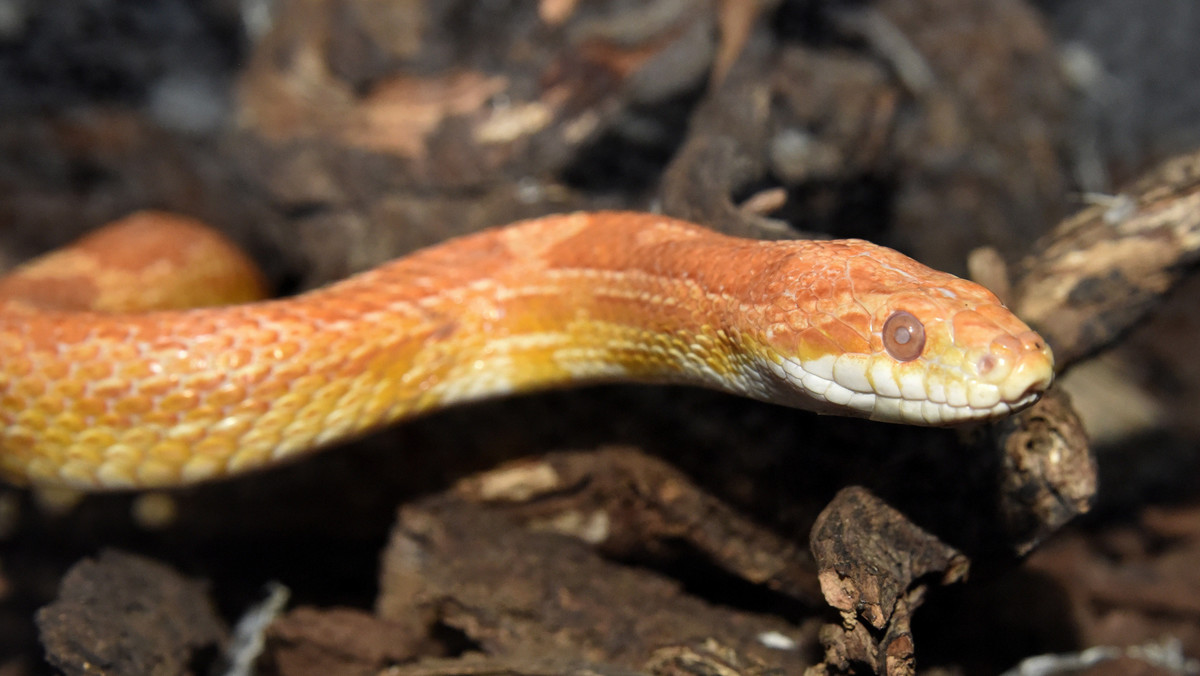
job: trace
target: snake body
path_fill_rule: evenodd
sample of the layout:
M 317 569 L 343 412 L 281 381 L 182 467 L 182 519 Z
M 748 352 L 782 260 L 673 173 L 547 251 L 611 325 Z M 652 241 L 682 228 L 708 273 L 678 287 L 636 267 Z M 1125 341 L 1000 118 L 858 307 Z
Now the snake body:
M 733 238 L 664 216 L 634 213 L 578 213 L 527 221 L 449 241 L 327 287 L 290 298 L 207 308 L 130 312 L 136 303 L 89 311 L 8 291 L 0 311 L 0 471 L 9 481 L 97 488 L 162 487 L 201 481 L 263 467 L 394 421 L 464 401 L 566 385 L 612 381 L 693 384 L 811 410 L 923 425 L 941 425 L 1002 416 L 1033 403 L 1053 378 L 1053 359 L 1046 344 L 984 288 L 926 267 L 894 251 L 858 240 L 768 242 Z

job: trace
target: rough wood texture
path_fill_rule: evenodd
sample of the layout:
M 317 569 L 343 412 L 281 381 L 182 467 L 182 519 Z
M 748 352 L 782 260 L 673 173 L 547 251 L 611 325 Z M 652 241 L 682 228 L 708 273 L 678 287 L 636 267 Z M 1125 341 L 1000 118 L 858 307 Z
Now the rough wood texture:
M 1098 468 L 1084 429 L 1067 396 L 1060 390 L 1053 390 L 1034 407 L 996 426 L 998 445 L 1002 450 L 1002 467 L 999 477 L 999 512 L 1007 531 L 1006 547 L 1022 557 L 1072 519 L 1090 510 L 1098 489 Z
M 1200 256 L 1200 153 L 1175 157 L 1114 196 L 1092 196 L 1094 204 L 1065 220 L 1045 237 L 1022 263 L 1012 308 L 1042 331 L 1054 349 L 1059 371 L 1066 369 L 1073 363 L 1109 346 L 1149 313 L 1180 280 L 1192 271 Z
M 63 580 L 58 600 L 39 611 L 37 619 L 49 661 L 64 674 L 83 676 L 97 673 L 175 676 L 206 673 L 207 666 L 214 664 L 227 633 L 208 597 L 204 583 L 188 579 L 164 565 L 146 558 L 115 551 L 105 551 L 97 559 L 80 561 Z
M 685 594 L 676 581 L 604 561 L 577 539 L 522 529 L 502 515 L 464 503 L 438 500 L 403 508 L 383 560 L 377 613 L 384 618 L 418 617 L 462 635 L 460 640 L 491 656 L 536 656 L 540 659 L 577 660 L 599 657 L 612 664 L 639 669 L 666 645 L 686 645 L 696 637 L 711 638 L 752 659 L 796 671 L 812 657 L 795 626 L 770 615 L 724 609 Z M 792 643 L 787 650 L 773 650 L 758 640 L 763 633 L 777 634 Z
M 557 532 L 579 538 L 607 556 L 626 561 L 638 561 L 659 567 L 684 565 L 693 560 L 745 581 L 812 606 L 821 602 L 812 556 L 793 540 L 766 529 L 708 493 L 671 465 L 629 448 L 610 448 L 592 452 L 554 453 L 533 462 L 520 462 L 467 478 L 458 484 L 455 492 L 466 500 L 489 506 L 531 529 Z
M 826 650 L 825 665 L 836 672 L 852 671 L 854 664 L 865 664 L 876 673 L 892 676 L 910 676 L 917 672 L 911 626 L 912 614 L 922 602 L 926 590 L 922 578 L 931 577 L 946 585 L 964 579 L 970 566 L 966 557 L 909 521 L 906 516 L 886 505 L 864 488 L 852 487 L 841 490 L 814 524 L 809 542 L 819 569 L 818 577 L 827 602 L 841 612 L 842 624 L 825 627 L 821 635 Z

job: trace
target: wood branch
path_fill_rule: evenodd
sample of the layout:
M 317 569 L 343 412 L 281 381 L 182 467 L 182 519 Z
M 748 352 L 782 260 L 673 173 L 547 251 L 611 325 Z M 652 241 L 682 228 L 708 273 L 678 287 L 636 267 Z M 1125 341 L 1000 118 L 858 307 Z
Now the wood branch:
M 1177 283 L 1192 271 L 1200 257 L 1200 152 L 1171 159 L 1114 197 L 1093 198 L 1094 204 L 1065 220 L 1034 248 L 1035 253 L 1022 261 L 1013 308 L 1045 336 L 1054 350 L 1060 372 L 1111 345 L 1146 316 Z

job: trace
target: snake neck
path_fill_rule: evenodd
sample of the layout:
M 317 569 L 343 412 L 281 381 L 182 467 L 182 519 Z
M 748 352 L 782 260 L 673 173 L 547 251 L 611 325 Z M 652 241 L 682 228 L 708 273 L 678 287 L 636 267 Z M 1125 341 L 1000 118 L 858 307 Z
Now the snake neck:
M 552 233 L 541 231 L 539 222 L 456 241 L 453 246 L 432 249 L 299 299 L 305 307 L 325 306 L 317 333 L 370 338 L 381 354 L 373 358 L 379 384 L 400 383 L 404 389 L 393 393 L 394 406 L 382 417 L 392 419 L 463 402 L 514 393 L 608 381 L 699 385 L 767 399 L 758 356 L 759 337 L 745 332 L 758 310 L 747 307 L 746 297 L 726 288 L 730 280 L 713 278 L 713 256 L 730 256 L 730 240 L 705 230 L 649 220 L 626 227 L 642 229 L 632 234 L 557 225 Z M 738 278 L 737 284 L 753 286 L 754 281 Z

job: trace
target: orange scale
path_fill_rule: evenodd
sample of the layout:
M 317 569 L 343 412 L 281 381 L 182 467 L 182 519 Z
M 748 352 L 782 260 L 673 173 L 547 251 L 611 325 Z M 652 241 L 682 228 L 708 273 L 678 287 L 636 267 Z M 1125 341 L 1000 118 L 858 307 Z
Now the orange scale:
M 64 398 L 57 396 L 49 395 L 40 397 L 34 404 L 34 409 L 48 417 L 55 417 L 67 410 L 68 403 Z
M 31 328 L 30 324 L 13 324 L 13 317 L 4 318 L 0 315 L 0 326 L 4 326 L 0 331 L 0 353 L 24 352 L 29 341 L 28 333 Z
M 345 373 L 352 374 L 364 373 L 371 369 L 372 365 L 379 357 L 379 349 L 374 346 L 361 346 L 350 351 L 345 357 L 339 370 Z
M 192 445 L 191 450 L 194 455 L 216 459 L 226 459 L 236 450 L 233 440 L 222 436 L 206 435 L 199 439 Z
M 56 394 L 70 400 L 74 400 L 82 397 L 87 390 L 88 383 L 72 374 L 70 377 L 51 381 L 51 393 Z
M 276 380 L 286 383 L 290 383 L 308 375 L 311 370 L 311 365 L 301 361 L 291 361 L 277 364 L 273 370 Z
M 310 321 L 308 312 L 304 312 L 299 314 L 300 319 L 295 319 L 282 315 L 278 316 L 273 322 L 275 329 L 279 334 L 288 336 L 290 340 L 300 340 L 304 339 L 320 330 Z
M 78 398 L 73 408 L 75 413 L 86 418 L 93 418 L 105 414 L 108 410 L 108 404 L 105 399 L 89 395 Z
M 185 424 L 202 426 L 206 429 L 224 417 L 224 413 L 217 408 L 209 405 L 207 401 L 203 401 L 194 408 L 184 413 L 182 419 Z
M 191 445 L 196 443 L 207 436 L 207 426 L 191 422 L 177 424 L 164 430 L 164 435 L 166 439 Z
M 6 393 L 0 396 L 0 406 L 7 415 L 6 417 L 11 416 L 14 411 L 22 411 L 26 402 L 24 398 L 11 394 Z
M 833 339 L 820 329 L 814 327 L 803 330 L 797 334 L 797 347 L 796 351 L 800 359 L 804 361 L 812 361 L 831 354 L 841 354 L 841 348 Z
M 30 343 L 40 345 L 69 344 L 78 344 L 87 342 L 92 326 L 88 316 L 78 317 L 71 315 L 53 317 L 45 321 L 31 321 L 26 328 L 26 338 Z
M 230 381 L 235 382 L 246 388 L 250 388 L 255 387 L 264 382 L 271 375 L 271 368 L 269 364 L 257 362 L 230 374 Z
M 248 388 L 248 392 L 253 391 L 253 399 L 263 402 L 271 402 L 286 394 L 290 391 L 289 383 L 285 380 L 273 378 L 259 383 L 255 383 L 252 389 Z
M 251 324 L 239 326 L 237 328 L 240 345 L 259 346 L 272 346 L 282 341 L 279 331 L 271 327 Z
M 100 426 L 93 426 L 81 431 L 75 438 L 70 455 L 74 457 L 88 456 L 101 453 L 105 449 L 111 447 L 116 441 L 116 437 L 111 431 Z
M 827 321 L 817 321 L 814 327 L 827 335 L 840 351 L 850 353 L 862 353 L 870 351 L 870 342 L 868 337 L 859 331 L 834 317 L 829 316 Z
M 137 369 L 132 369 L 128 372 L 123 371 L 121 375 L 137 382 L 137 392 L 149 398 L 158 398 L 166 395 L 178 387 L 178 376 L 159 374 L 156 369 L 147 364 L 147 368 L 151 373 L 139 377 L 133 374 Z
M 177 414 L 189 412 L 195 408 L 199 399 L 197 392 L 189 388 L 184 388 L 170 391 L 160 398 L 157 404 L 156 410 L 165 414 Z
M 6 450 L 6 454 L 11 453 L 15 455 L 25 455 L 33 452 L 41 440 L 41 435 L 34 432 L 34 428 L 19 424 L 13 424 L 7 426 L 0 434 L 0 441 Z
M 239 438 L 248 432 L 254 425 L 254 419 L 243 415 L 228 415 L 215 423 L 211 428 L 210 433 L 214 435 L 232 438 Z
M 39 360 L 37 367 L 40 375 L 43 379 L 51 382 L 63 380 L 69 376 L 70 370 L 70 363 L 56 359 Z
M 856 332 L 859 337 L 866 336 L 872 333 L 871 330 L 872 317 L 864 312 L 850 311 L 843 311 L 839 316 L 842 323 Z
M 95 416 L 92 421 L 92 425 L 108 429 L 124 429 L 130 427 L 130 421 L 124 416 L 120 414 L 111 407 L 104 412 Z
M 162 437 L 159 430 L 152 426 L 141 425 L 125 431 L 121 436 L 120 442 L 128 447 L 150 449 L 160 441 Z M 153 455 L 152 450 L 148 455 Z
M 79 380 L 87 382 L 92 382 L 110 378 L 113 374 L 113 364 L 100 358 L 86 361 L 76 362 L 76 367 L 72 375 L 73 378 Z
M 223 352 L 233 349 L 238 341 L 235 331 L 220 331 L 216 332 L 203 334 L 197 334 L 194 339 L 198 343 L 202 341 L 205 348 L 210 350 Z
M 159 374 L 154 361 L 140 358 L 133 358 L 118 363 L 115 377 L 137 384 L 140 391 L 143 382 L 158 378 Z
M 10 414 L 10 419 L 7 421 L 9 425 L 15 428 L 34 429 L 40 429 L 44 427 L 50 418 L 41 411 L 35 408 L 24 408 L 14 415 Z
M 105 343 L 120 344 L 124 343 L 129 339 L 132 332 L 130 325 L 120 322 L 110 320 L 108 321 L 98 321 L 94 322 L 91 329 L 85 336 L 86 340 L 97 343 Z
M 147 414 L 153 409 L 154 403 L 153 398 L 144 396 L 138 396 L 124 397 L 114 402 L 113 407 L 114 413 L 125 419 L 139 418 Z
M 227 381 L 227 377 L 226 373 L 218 370 L 202 370 L 188 376 L 186 380 L 188 387 L 194 390 L 198 393 L 203 393 L 207 398 L 207 394 L 217 389 Z
M 79 402 L 76 401 L 67 402 L 73 405 L 68 411 L 54 418 L 51 424 L 51 427 L 73 436 L 88 428 L 90 421 L 84 415 L 80 413 L 75 405 Z
M 260 356 L 259 358 L 271 361 L 282 361 L 291 359 L 301 352 L 302 348 L 299 342 L 292 340 L 287 340 L 271 345 L 257 351 Z
M 255 420 L 253 428 L 243 436 L 243 442 L 248 444 L 247 439 L 251 437 L 262 437 L 275 439 L 276 444 L 282 439 L 283 431 L 294 419 L 294 411 L 273 409 L 264 413 Z
M 155 333 L 154 335 L 144 335 L 140 337 L 140 341 L 145 347 L 148 352 L 156 353 L 174 351 L 185 349 L 185 341 L 184 336 L 179 329 L 175 329 L 168 333 L 164 328 L 164 332 Z
M 243 387 L 235 383 L 226 381 L 213 388 L 206 398 L 207 403 L 214 407 L 223 409 L 241 402 L 246 399 L 246 392 Z
M 310 351 L 317 350 L 322 350 L 342 340 L 345 334 L 340 331 L 329 330 L 327 331 L 316 332 L 307 337 L 302 343 L 303 347 Z
M 17 396 L 32 400 L 43 396 L 46 392 L 47 388 L 47 384 L 44 379 L 36 378 L 22 378 L 13 383 L 9 391 Z
M 320 398 L 329 386 L 328 380 L 324 375 L 314 374 L 301 377 L 290 384 L 291 394 L 298 398 L 302 398 L 306 400 L 314 400 Z
M 172 327 L 165 327 L 161 335 L 171 335 L 195 337 L 208 336 L 218 332 L 224 322 L 211 312 L 201 311 L 195 311 L 178 317 L 172 316 L 178 320 L 176 325 Z
M 27 378 L 37 371 L 34 360 L 26 356 L 20 355 L 16 355 L 5 359 L 2 366 L 7 375 L 19 378 Z
M 124 397 L 131 393 L 132 387 L 129 382 L 121 379 L 111 378 L 93 382 L 89 388 L 91 396 L 105 400 L 114 401 Z
M 180 440 L 172 439 L 159 439 L 149 448 L 148 455 L 158 461 L 178 467 L 184 465 L 191 455 L 191 448 L 190 444 Z
M 255 355 L 253 351 L 249 349 L 241 347 L 233 347 L 231 342 L 229 346 L 216 355 L 213 361 L 214 368 L 226 372 L 242 368 L 247 365 L 253 362 Z
M 139 421 L 139 425 L 144 426 L 152 426 L 162 428 L 170 428 L 178 424 L 182 417 L 178 412 L 162 410 L 156 406 L 155 402 L 151 402 L 151 408 L 142 414 Z

